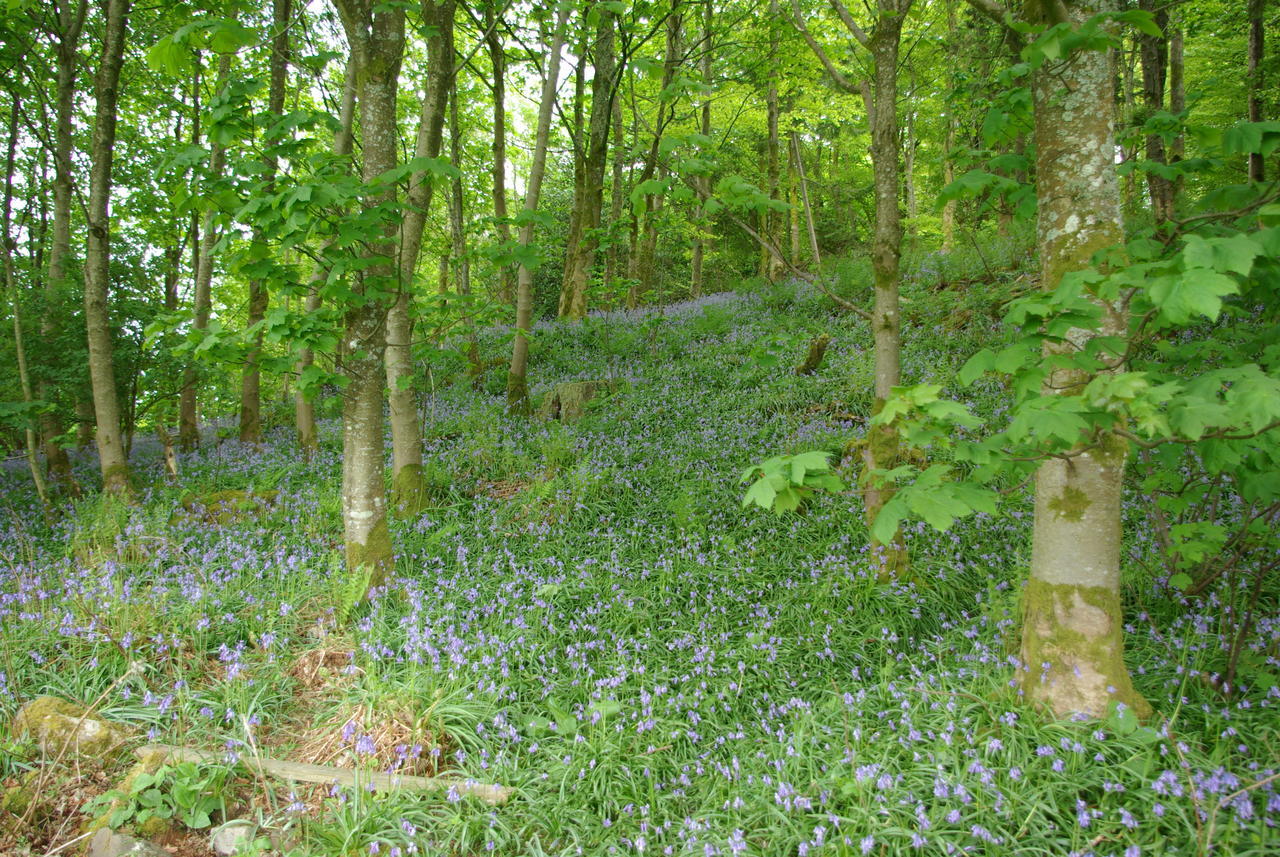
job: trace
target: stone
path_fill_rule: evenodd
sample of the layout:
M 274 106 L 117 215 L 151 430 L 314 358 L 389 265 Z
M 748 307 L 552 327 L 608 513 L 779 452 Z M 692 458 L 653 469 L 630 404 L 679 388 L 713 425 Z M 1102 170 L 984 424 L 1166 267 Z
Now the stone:
M 113 831 L 106 827 L 98 830 L 90 840 L 85 857 L 171 857 L 168 851 L 150 842 Z
M 110 759 L 119 753 L 131 736 L 126 730 L 92 713 L 80 705 L 51 696 L 41 696 L 26 703 L 18 712 L 11 725 L 12 735 L 34 739 L 46 756 L 52 758 L 62 753 L 65 746 L 67 754 L 83 758 Z
M 609 380 L 589 380 L 560 383 L 543 397 L 538 416 L 544 419 L 555 419 L 565 423 L 575 422 L 585 414 L 587 404 L 598 396 L 610 394 L 616 391 L 619 385 L 617 381 Z
M 230 857 L 242 852 L 249 852 L 259 832 L 258 826 L 254 823 L 245 819 L 235 819 L 226 822 L 213 830 L 210 837 L 210 845 L 213 851 L 222 857 Z

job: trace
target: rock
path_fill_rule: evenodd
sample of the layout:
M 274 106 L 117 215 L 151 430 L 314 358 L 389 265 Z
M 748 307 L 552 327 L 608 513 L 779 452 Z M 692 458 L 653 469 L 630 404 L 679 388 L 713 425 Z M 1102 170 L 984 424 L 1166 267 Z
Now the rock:
M 255 823 L 244 819 L 236 819 L 227 822 L 214 829 L 210 837 L 210 846 L 215 853 L 224 857 L 228 857 L 243 852 L 248 852 L 257 837 L 259 829 Z
M 115 832 L 103 827 L 91 838 L 85 857 L 171 857 L 168 851 L 150 842 Z
M 65 747 L 67 753 L 81 757 L 108 759 L 118 754 L 130 737 L 127 731 L 92 713 L 77 704 L 51 696 L 42 696 L 28 702 L 17 713 L 10 729 L 16 737 L 28 737 L 36 741 L 45 755 L 51 758 L 60 755 Z
M 609 380 L 590 380 L 560 383 L 545 395 L 539 410 L 539 416 L 545 419 L 557 419 L 565 423 L 575 422 L 585 414 L 587 403 L 601 395 L 614 393 L 619 386 L 617 381 Z
M 224 490 L 201 495 L 188 495 L 182 502 L 183 509 L 190 513 L 201 512 L 205 519 L 211 523 L 228 524 L 251 515 L 259 515 L 275 504 L 279 494 L 277 490 L 259 491 Z

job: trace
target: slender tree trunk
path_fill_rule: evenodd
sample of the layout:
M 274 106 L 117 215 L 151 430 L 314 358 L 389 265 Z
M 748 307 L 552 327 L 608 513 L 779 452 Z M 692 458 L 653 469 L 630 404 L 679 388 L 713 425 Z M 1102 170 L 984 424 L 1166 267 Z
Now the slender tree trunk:
M 781 199 L 779 125 L 780 111 L 776 81 L 773 75 L 769 75 L 765 96 L 767 133 L 766 138 L 766 158 L 769 199 L 776 202 Z M 776 247 L 783 247 L 782 239 L 784 219 L 782 213 L 770 209 L 763 212 L 762 234 Z M 762 261 L 763 273 L 770 282 L 777 282 L 785 276 L 785 269 L 781 259 L 775 254 L 765 253 Z M 777 21 L 779 16 L 777 0 L 770 0 L 769 11 L 769 21 Z M 776 43 L 770 49 L 770 62 L 776 61 Z
M 711 91 L 712 87 L 711 64 L 713 41 L 714 6 L 712 0 L 703 0 L 703 36 L 700 70 L 704 91 L 701 98 L 700 115 L 700 129 L 702 136 L 709 139 L 711 132 Z M 691 261 L 691 296 L 695 298 L 701 296 L 706 287 L 704 270 L 707 239 L 710 228 L 704 204 L 700 205 Z M 706 199 L 711 196 L 711 182 L 709 176 L 697 176 L 695 182 L 701 198 Z
M 1165 9 L 1157 6 L 1156 0 L 1141 0 L 1139 7 L 1153 13 L 1155 22 L 1162 32 L 1160 37 L 1139 33 L 1137 37 L 1139 47 L 1143 84 L 1143 95 L 1145 114 L 1150 116 L 1164 108 L 1164 95 L 1168 65 L 1168 33 L 1169 15 Z M 1154 218 L 1157 224 L 1163 224 L 1173 216 L 1172 204 L 1173 200 L 1172 185 L 1169 179 L 1154 172 L 1147 172 L 1148 190 Z M 1164 165 L 1168 162 L 1163 138 L 1157 134 L 1149 134 L 1146 139 L 1147 158 L 1154 163 Z
M 396 251 L 397 225 L 386 221 L 380 236 L 369 241 L 369 255 L 379 260 L 369 265 L 355 285 L 355 294 L 345 309 L 341 367 L 348 381 L 343 397 L 343 514 L 348 571 L 367 575 L 369 591 L 383 584 L 394 567 L 394 553 L 387 522 L 383 432 L 383 389 L 386 378 L 385 357 L 387 313 L 399 290 L 398 273 L 393 261 Z M 396 124 L 396 96 L 405 43 L 405 14 L 403 8 L 381 4 L 372 7 L 366 0 L 335 0 L 355 62 L 362 145 L 362 177 L 367 184 L 395 167 L 398 159 L 398 136 Z M 394 185 L 365 199 L 367 212 L 397 201 Z
M 458 171 L 452 179 L 449 200 L 449 214 L 452 255 L 455 261 L 455 288 L 458 295 L 470 296 L 470 271 L 466 231 L 466 200 L 462 172 L 464 164 L 463 155 L 463 132 L 458 101 L 458 95 L 455 77 L 449 106 L 450 160 Z
M 21 302 L 19 297 L 13 265 L 12 212 L 13 183 L 18 135 L 19 99 L 13 95 L 8 132 L 5 179 L 0 240 L 3 246 L 3 273 L 5 285 L 11 305 L 14 346 L 21 392 L 24 404 L 31 406 L 35 400 L 28 370 L 21 318 Z M 26 457 L 39 500 L 47 512 L 50 506 L 49 494 L 37 456 L 38 441 L 33 422 L 28 418 L 25 429 Z
M 657 224 L 654 216 L 661 208 L 661 194 L 650 194 L 645 197 L 646 202 L 643 216 L 633 218 L 630 246 L 629 272 L 633 287 L 628 296 L 628 306 L 633 308 L 639 305 L 654 285 L 657 238 Z M 680 0 L 672 0 L 672 11 L 666 21 L 666 38 L 663 75 L 660 91 L 667 91 L 674 81 L 680 62 L 680 45 L 682 34 Z M 677 99 L 671 98 L 665 103 L 659 102 L 655 117 L 655 130 L 638 183 L 642 184 L 652 178 L 657 171 L 659 153 L 666 126 L 674 119 Z
M 207 207 L 204 213 L 196 264 L 193 301 L 193 329 L 200 333 L 207 329 L 211 313 L 211 290 L 213 270 L 213 249 L 218 240 L 214 210 Z M 199 430 L 198 397 L 200 372 L 192 363 L 185 369 L 180 402 L 179 425 L 179 446 L 188 452 L 198 446 L 200 441 Z M 220 181 L 225 167 L 225 146 L 211 142 L 209 182 L 215 184 Z M 215 87 L 218 92 L 223 92 L 229 83 L 231 62 L 231 55 L 220 55 Z M 196 100 L 194 108 L 198 115 L 199 105 Z
M 617 82 L 614 51 L 614 14 L 601 8 L 599 23 L 591 53 L 593 67 L 592 100 L 586 136 L 580 192 L 575 191 L 575 207 L 579 209 L 577 241 L 568 244 L 565 279 L 559 310 L 560 317 L 582 319 L 586 313 L 586 292 L 596 261 L 602 215 L 605 170 L 608 162 L 608 142 Z
M 510 243 L 512 235 L 508 221 L 508 208 L 506 196 L 506 146 L 505 89 L 506 60 L 505 51 L 498 29 L 493 4 L 485 4 L 485 39 L 493 75 L 493 95 L 492 185 L 493 205 L 497 231 L 503 243 Z M 516 298 L 514 280 L 510 266 L 503 266 L 500 272 L 500 298 L 505 303 L 514 304 Z
M 393 451 L 392 478 L 394 507 L 410 515 L 418 513 L 426 500 L 422 471 L 423 451 L 416 392 L 413 387 L 412 338 L 413 329 L 410 311 L 423 235 L 433 196 L 434 184 L 428 170 L 411 174 L 407 198 L 407 208 L 400 230 L 399 287 L 386 319 L 386 370 Z M 455 6 L 453 0 L 443 0 L 427 13 L 435 31 L 428 41 L 428 85 L 422 103 L 415 148 L 415 158 L 438 158 L 441 151 L 445 110 L 454 75 L 453 25 Z
M 585 142 L 586 130 L 586 112 L 584 107 L 585 89 L 585 71 L 589 56 L 587 35 L 584 30 L 581 40 L 571 52 L 579 58 L 574 71 L 573 116 L 572 127 L 569 131 L 572 152 L 573 170 L 573 197 L 565 245 L 564 271 L 561 280 L 561 289 L 557 305 L 557 317 L 565 318 L 574 302 L 570 282 L 570 274 L 574 264 L 574 257 L 582 240 L 587 191 Z
M 1025 696 L 1062 716 L 1079 713 L 1102 718 L 1118 703 L 1143 717 L 1151 708 L 1134 688 L 1123 660 L 1123 621 L 1120 594 L 1121 500 L 1127 441 L 1111 435 L 1095 448 L 1079 447 L 1068 459 L 1051 459 L 1042 464 L 1035 478 L 1036 501 L 1031 576 L 1024 593 L 1020 685 Z M 1044 289 L 1053 291 L 1066 273 L 1087 267 L 1096 252 L 1120 245 L 1124 236 L 1113 154 L 1113 77 L 1106 52 L 1081 50 L 1062 60 L 1046 62 L 1032 77 L 1037 158 L 1038 236 Z M 1049 13 L 1064 9 L 1076 25 L 1114 7 L 1112 0 L 1087 0 L 1064 6 L 1044 0 L 1028 4 L 1033 23 L 1058 23 Z M 1125 336 L 1128 321 L 1121 303 L 1100 301 L 1104 322 L 1102 331 L 1075 331 L 1066 335 L 1070 343 L 1046 350 L 1082 348 L 1091 336 Z M 1043 392 L 1047 397 L 1075 389 L 1084 380 L 1059 369 L 1046 378 Z
M 533 157 L 524 206 L 525 212 L 530 215 L 536 214 L 544 175 L 556 87 L 570 8 L 566 3 L 557 14 L 543 81 Z M 527 414 L 531 410 L 527 385 L 528 353 L 528 333 L 532 324 L 532 292 L 533 270 L 522 264 L 518 268 L 516 326 L 513 341 L 513 353 L 508 375 L 507 404 L 509 412 L 516 414 Z M 533 245 L 534 225 L 531 218 L 520 228 L 519 245 L 527 249 Z
M 627 262 L 622 257 L 622 243 L 620 239 L 620 229 L 624 214 L 624 201 L 626 197 L 626 190 L 624 182 L 624 161 L 626 154 L 624 146 L 624 134 L 621 97 L 616 92 L 612 107 L 613 113 L 612 120 L 613 154 L 611 170 L 610 211 L 610 227 L 611 235 L 605 256 L 604 282 L 611 291 L 618 277 L 619 270 L 624 269 Z
M 903 176 L 904 198 L 908 223 L 908 230 L 914 239 L 916 229 L 914 222 L 918 212 L 917 203 L 916 187 L 914 178 L 916 141 L 914 111 L 908 110 L 906 118 L 906 125 L 904 139 L 903 166 Z
M 79 43 L 87 11 L 87 0 L 57 0 L 55 7 L 58 32 L 55 48 L 56 73 L 54 147 L 53 236 L 48 262 L 48 274 L 45 284 L 45 308 L 40 320 L 40 333 L 45 342 L 53 342 L 59 337 L 63 303 L 69 288 L 67 265 L 71 252 L 71 231 L 73 184 L 72 152 L 74 139 L 73 119 Z M 55 441 L 64 431 L 58 412 L 51 410 L 40 415 L 39 422 L 46 460 L 53 482 L 73 497 L 80 496 L 80 489 L 73 476 L 67 452 Z M 36 386 L 39 399 L 48 402 L 54 401 L 54 391 L 47 379 L 41 378 Z
M 957 124 L 953 109 L 948 105 L 945 118 L 946 124 L 943 158 L 943 185 L 948 187 L 955 179 L 955 165 L 953 153 L 956 147 L 957 137 Z M 942 244 L 941 249 L 943 253 L 949 253 L 954 249 L 955 237 L 955 219 L 958 200 L 951 198 L 944 203 L 941 215 Z M 956 40 L 956 20 L 954 0 L 946 0 L 946 11 L 948 30 L 948 46 L 954 49 Z M 949 79 L 949 85 L 954 89 L 955 79 L 954 73 Z
M 1263 122 L 1262 100 L 1264 89 L 1264 77 L 1263 66 L 1265 41 L 1264 14 L 1266 0 L 1248 0 L 1249 35 L 1247 76 L 1248 80 L 1248 122 Z M 1248 170 L 1249 180 L 1262 183 L 1265 179 L 1264 160 L 1261 153 L 1254 152 L 1249 155 Z
M 109 205 L 116 131 L 118 90 L 130 0 L 105 0 L 103 49 L 95 83 L 95 113 L 91 150 L 90 192 L 87 211 L 88 229 L 85 270 L 84 306 L 96 427 L 96 435 L 104 492 L 125 496 L 131 493 L 129 471 L 121 436 L 121 421 L 112 356 L 113 351 L 108 304 L 109 291 L 110 229 Z
M 900 381 L 901 323 L 899 305 L 899 271 L 902 234 L 898 195 L 900 172 L 898 161 L 897 66 L 901 27 L 911 3 L 882 0 L 879 19 L 871 36 L 869 48 L 874 62 L 873 103 L 871 111 L 873 172 L 876 203 L 876 220 L 871 252 L 874 288 L 872 319 L 875 361 L 873 411 L 878 412 Z M 866 519 L 870 525 L 893 494 L 892 486 L 881 482 L 870 472 L 898 466 L 900 455 L 896 431 L 870 430 L 864 454 L 864 494 Z M 907 554 L 899 533 L 888 546 L 871 541 L 879 577 L 884 581 L 907 572 Z
M 289 24 L 291 0 L 273 0 L 273 11 L 268 108 L 270 116 L 277 117 L 284 113 L 286 78 L 289 60 Z M 242 442 L 255 444 L 261 441 L 261 385 L 260 368 L 263 334 L 260 329 L 253 334 L 253 345 L 242 374 L 239 437 Z M 268 306 L 269 296 L 266 283 L 260 279 L 250 279 L 247 327 L 252 329 L 263 321 Z M 265 179 L 268 193 L 272 192 L 278 165 L 275 155 L 267 155 L 264 159 Z M 277 141 L 268 139 L 263 142 L 269 146 Z
M 335 134 L 331 150 L 336 157 L 346 157 L 351 155 L 353 147 L 353 130 L 357 85 L 354 62 L 349 59 L 344 75 L 338 129 Z M 308 461 L 318 448 L 318 433 L 316 421 L 314 396 L 306 395 L 300 383 L 295 396 L 295 420 L 299 446 Z M 308 316 L 319 312 L 322 306 L 321 287 L 328 273 L 322 267 L 316 267 L 303 305 Z M 299 379 L 314 362 L 314 351 L 307 346 L 300 351 L 297 366 Z
M 1178 11 L 1171 18 L 1171 28 L 1169 46 L 1169 111 L 1175 115 L 1180 115 L 1186 110 L 1184 82 L 1184 39 Z M 1185 138 L 1181 132 L 1170 142 L 1169 161 L 1175 163 L 1183 159 L 1185 152 Z M 1180 176 L 1174 180 L 1171 195 L 1171 207 L 1176 209 L 1177 202 L 1183 185 L 1183 178 Z
M 799 184 L 801 198 L 809 243 L 809 249 L 813 273 L 817 276 L 821 276 L 821 259 L 813 213 L 804 165 L 803 154 L 799 133 L 792 131 L 792 144 Z M 815 161 L 820 163 L 820 157 Z

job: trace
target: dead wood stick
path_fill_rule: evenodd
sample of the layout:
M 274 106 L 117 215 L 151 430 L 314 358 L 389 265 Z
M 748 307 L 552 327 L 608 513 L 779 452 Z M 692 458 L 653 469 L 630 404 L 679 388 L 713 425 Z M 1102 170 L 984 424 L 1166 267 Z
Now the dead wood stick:
M 511 796 L 512 788 L 455 778 L 440 778 L 390 774 L 324 765 L 307 764 L 245 755 L 238 760 L 247 767 L 259 773 L 297 782 L 351 786 L 372 785 L 379 790 L 396 788 L 420 791 L 442 791 L 452 788 L 460 795 L 476 797 L 492 805 L 504 805 Z M 136 750 L 138 757 L 145 758 L 152 753 L 183 762 L 221 764 L 226 758 L 220 753 L 167 745 L 147 745 Z

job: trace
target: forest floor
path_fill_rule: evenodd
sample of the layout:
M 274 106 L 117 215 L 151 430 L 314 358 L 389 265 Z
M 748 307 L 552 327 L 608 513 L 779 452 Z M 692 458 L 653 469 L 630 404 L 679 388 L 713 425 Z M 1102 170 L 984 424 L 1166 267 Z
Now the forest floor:
M 459 793 L 293 786 L 221 764 L 166 769 L 156 800 L 195 790 L 211 798 L 210 825 L 238 816 L 277 833 L 275 848 L 301 855 L 598 855 L 1273 854 L 1280 843 L 1280 691 L 1265 685 L 1225 700 L 1204 677 L 1221 669 L 1230 629 L 1223 620 L 1225 588 L 1192 603 L 1170 589 L 1158 573 L 1141 495 L 1127 498 L 1126 634 L 1134 680 L 1159 713 L 1151 723 L 1054 721 L 1020 704 L 1012 684 L 1019 593 L 1030 550 L 1030 502 L 1016 497 L 1002 516 L 966 519 L 945 533 L 908 528 L 914 581 L 878 586 L 866 554 L 866 533 L 852 495 L 820 496 L 805 513 L 776 517 L 742 506 L 741 471 L 768 455 L 823 448 L 839 455 L 868 419 L 872 356 L 866 327 L 805 290 L 780 286 L 682 304 L 661 315 L 550 326 L 536 336 L 532 363 L 539 393 L 564 380 L 610 377 L 623 385 L 573 426 L 505 417 L 498 396 L 457 385 L 437 388 L 423 406 L 432 506 L 394 526 L 399 578 L 369 607 L 342 568 L 337 424 L 327 424 L 321 454 L 305 462 L 283 428 L 258 449 L 227 441 L 183 457 L 181 484 L 166 484 L 154 455 L 138 453 L 142 502 L 131 510 L 95 496 L 45 524 L 21 472 L 0 472 L 0 716 L 6 725 L 24 702 L 42 693 L 90 704 L 143 740 L 206 749 L 226 758 L 257 756 L 500 784 L 515 791 L 501 807 Z M 31 811 L 0 818 L 0 853 L 73 853 L 84 801 L 109 789 L 130 764 L 51 763 L 0 725 L 0 781 L 38 791 Z M 930 303 L 936 281 L 919 280 L 908 293 L 904 378 L 942 383 L 987 417 L 1002 410 L 999 386 L 953 390 L 952 374 L 978 343 L 1002 335 L 990 311 L 1015 284 L 1010 279 Z M 279 490 L 267 504 L 218 516 L 182 502 L 218 490 Z M 1280 652 L 1280 613 L 1257 616 L 1249 649 L 1260 660 Z M 811 336 L 825 332 L 834 339 L 817 374 L 794 375 Z M 168 833 L 171 853 L 201 854 L 207 830 Z M 141 810 L 142 789 L 122 803 Z

